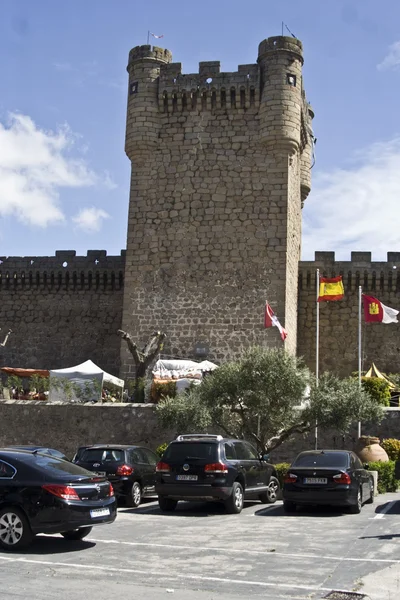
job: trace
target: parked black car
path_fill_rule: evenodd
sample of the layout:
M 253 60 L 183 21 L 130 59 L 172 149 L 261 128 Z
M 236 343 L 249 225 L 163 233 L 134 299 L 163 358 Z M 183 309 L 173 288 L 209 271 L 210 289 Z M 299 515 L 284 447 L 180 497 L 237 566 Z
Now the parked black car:
M 63 453 L 58 450 L 51 448 L 39 446 L 31 445 L 16 445 L 18 446 L 12 445 L 14 446 L 8 446 L 7 448 L 20 450 L 35 451 L 66 460 L 69 460 Z
M 284 480 L 283 491 L 284 509 L 288 512 L 293 512 L 297 506 L 306 505 L 321 505 L 346 506 L 354 513 L 360 513 L 363 503 L 374 503 L 374 487 L 372 475 L 367 469 L 367 465 L 363 465 L 355 453 L 344 450 L 316 450 L 301 452 L 292 463 Z
M 154 452 L 144 447 L 132 445 L 96 445 L 92 446 L 79 448 L 72 461 L 86 469 L 107 477 L 112 484 L 117 497 L 125 500 L 127 506 L 136 507 L 140 504 L 142 497 L 150 495 L 155 493 L 155 480 L 158 457 Z
M 35 451 L 26 451 L 6 449 L 0 449 L 0 548 L 7 550 L 19 550 L 29 544 L 37 533 L 55 534 L 60 532 L 67 540 L 80 540 L 90 533 L 93 525 L 113 522 L 116 517 L 116 502 L 112 487 L 105 477 L 98 477 L 70 462 Z
M 160 508 L 165 511 L 173 511 L 179 500 L 200 500 L 223 501 L 228 513 L 240 513 L 243 507 L 244 499 L 258 499 L 265 503 L 275 503 L 279 490 L 279 484 L 274 467 L 264 459 L 268 458 L 260 456 L 252 445 L 246 441 L 226 438 L 219 435 L 201 434 L 181 435 L 174 441 L 170 443 L 157 466 L 156 490 Z

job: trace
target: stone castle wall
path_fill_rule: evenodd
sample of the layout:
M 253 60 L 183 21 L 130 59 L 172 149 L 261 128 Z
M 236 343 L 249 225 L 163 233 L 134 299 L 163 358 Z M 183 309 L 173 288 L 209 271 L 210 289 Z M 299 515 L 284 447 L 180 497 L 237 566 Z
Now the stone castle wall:
M 351 261 L 335 261 L 335 252 L 315 252 L 315 261 L 301 261 L 299 267 L 298 350 L 298 354 L 304 356 L 309 367 L 315 371 L 316 311 L 316 270 L 320 269 L 320 276 L 332 277 L 342 275 L 346 297 L 340 301 L 320 303 L 320 372 L 329 371 L 345 376 L 358 369 L 358 291 L 360 285 L 364 293 L 376 297 L 387 306 L 400 309 L 400 252 L 387 252 L 387 262 L 371 262 L 371 252 L 351 252 Z M 374 361 L 378 368 L 387 373 L 400 373 L 400 332 L 398 324 L 366 323 L 362 314 L 362 347 L 363 369 L 368 369 Z
M 0 348 L 0 366 L 47 369 L 68 367 L 90 359 L 109 372 L 119 375 L 120 339 L 116 333 L 121 324 L 125 255 L 124 251 L 118 256 L 107 256 L 106 251 L 89 250 L 86 257 L 78 257 L 74 251 L 57 251 L 54 257 L 0 257 L 0 314 L 1 340 L 10 327 L 12 332 L 5 347 Z
M 181 63 L 171 63 L 172 55 L 166 50 L 142 45 L 131 50 L 128 64 L 129 84 L 126 141 L 126 151 L 132 166 L 123 320 L 123 328 L 133 332 L 141 342 L 156 328 L 167 332 L 167 342 L 163 352 L 174 357 L 193 357 L 196 342 L 209 346 L 209 358 L 217 361 L 236 357 L 243 348 L 253 345 L 282 345 L 277 329 L 265 330 L 263 326 L 264 306 L 266 298 L 291 332 L 285 347 L 293 353 L 296 348 L 296 297 L 301 226 L 301 204 L 307 194 L 310 140 L 307 125 L 311 118 L 302 85 L 302 49 L 300 41 L 289 38 L 272 38 L 260 44 L 258 64 L 240 65 L 235 73 L 221 73 L 218 61 L 200 63 L 198 74 L 182 74 Z M 122 351 L 123 375 L 134 367 L 124 345 Z

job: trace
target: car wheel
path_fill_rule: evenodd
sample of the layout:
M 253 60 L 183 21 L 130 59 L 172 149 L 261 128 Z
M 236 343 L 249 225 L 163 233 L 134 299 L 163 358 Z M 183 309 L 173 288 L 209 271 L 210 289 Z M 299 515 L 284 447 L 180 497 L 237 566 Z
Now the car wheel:
M 280 490 L 280 486 L 279 482 L 277 478 L 273 476 L 271 476 L 266 492 L 263 492 L 259 497 L 261 502 L 267 504 L 272 504 L 276 502 L 278 498 L 278 495 Z
M 92 528 L 92 527 L 88 526 L 90 527 L 85 527 L 78 529 L 68 531 L 64 532 L 63 531 L 61 535 L 67 540 L 72 541 L 82 540 L 85 537 L 91 532 Z
M 366 502 L 366 504 L 373 504 L 374 502 L 374 485 L 372 481 L 370 481 L 370 495 L 369 499 Z
M 134 481 L 132 485 L 130 494 L 127 496 L 126 501 L 126 505 L 129 507 L 137 507 L 140 505 L 142 497 L 142 489 L 140 484 L 138 481 Z
M 244 494 L 242 485 L 237 481 L 233 484 L 231 496 L 225 501 L 226 512 L 230 514 L 238 514 L 242 511 L 243 507 L 244 499 Z
M 0 510 L 0 547 L 4 550 L 15 551 L 27 546 L 31 543 L 34 537 L 27 519 L 23 512 L 16 508 L 8 507 Z
M 350 507 L 350 512 L 353 514 L 358 514 L 361 512 L 362 504 L 362 493 L 361 488 L 359 488 L 357 494 L 357 500 L 355 504 Z
M 177 500 L 171 499 L 164 496 L 159 496 L 158 499 L 159 506 L 162 511 L 167 512 L 173 512 L 175 509 L 177 505 Z
M 290 512 L 295 512 L 296 510 L 296 504 L 293 502 L 288 501 L 284 501 L 283 504 L 284 511 L 289 513 Z

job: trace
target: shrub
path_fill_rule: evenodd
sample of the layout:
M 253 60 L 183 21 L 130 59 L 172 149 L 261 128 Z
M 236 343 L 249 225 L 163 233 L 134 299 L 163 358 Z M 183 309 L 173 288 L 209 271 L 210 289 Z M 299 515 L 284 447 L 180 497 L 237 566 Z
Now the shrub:
M 400 481 L 396 479 L 396 461 L 391 460 L 387 462 L 369 462 L 369 470 L 378 472 L 378 493 L 395 492 L 400 485 Z
M 281 488 L 283 485 L 283 480 L 290 467 L 290 463 L 279 463 L 274 465 Z
M 400 460 L 400 440 L 391 438 L 389 438 L 382 441 L 381 445 L 387 453 L 390 460 L 395 461 Z
M 368 378 L 364 377 L 362 379 L 362 386 L 364 390 L 368 392 L 371 397 L 375 399 L 377 403 L 386 406 L 390 406 L 390 400 L 391 396 L 390 391 L 390 387 L 388 382 L 382 379 L 375 377 Z
M 170 443 L 166 442 L 157 447 L 156 452 L 161 458 L 164 453 L 169 444 Z
M 165 383 L 153 382 L 151 389 L 150 397 L 152 402 L 157 403 L 162 399 L 169 397 L 174 398 L 176 395 L 176 381 L 169 381 Z

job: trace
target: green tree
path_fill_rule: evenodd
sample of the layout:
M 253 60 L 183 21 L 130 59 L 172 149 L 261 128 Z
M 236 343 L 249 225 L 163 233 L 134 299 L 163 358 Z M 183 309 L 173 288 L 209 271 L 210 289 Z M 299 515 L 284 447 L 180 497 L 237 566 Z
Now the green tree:
M 334 428 L 345 433 L 356 420 L 372 420 L 379 421 L 382 417 L 382 408 L 352 379 L 340 380 L 330 374 L 321 377 L 318 386 L 303 361 L 280 350 L 253 348 L 245 353 L 238 361 L 224 364 L 203 380 L 201 384 L 184 394 L 162 400 L 156 407 L 162 427 L 188 432 L 217 429 L 232 437 L 250 439 L 262 453 L 272 451 L 286 440 L 297 434 L 305 433 L 313 428 L 317 419 L 321 428 Z
M 390 400 L 391 396 L 390 389 L 390 384 L 386 380 L 376 377 L 362 377 L 362 386 L 370 395 L 378 403 L 384 406 L 390 406 Z

